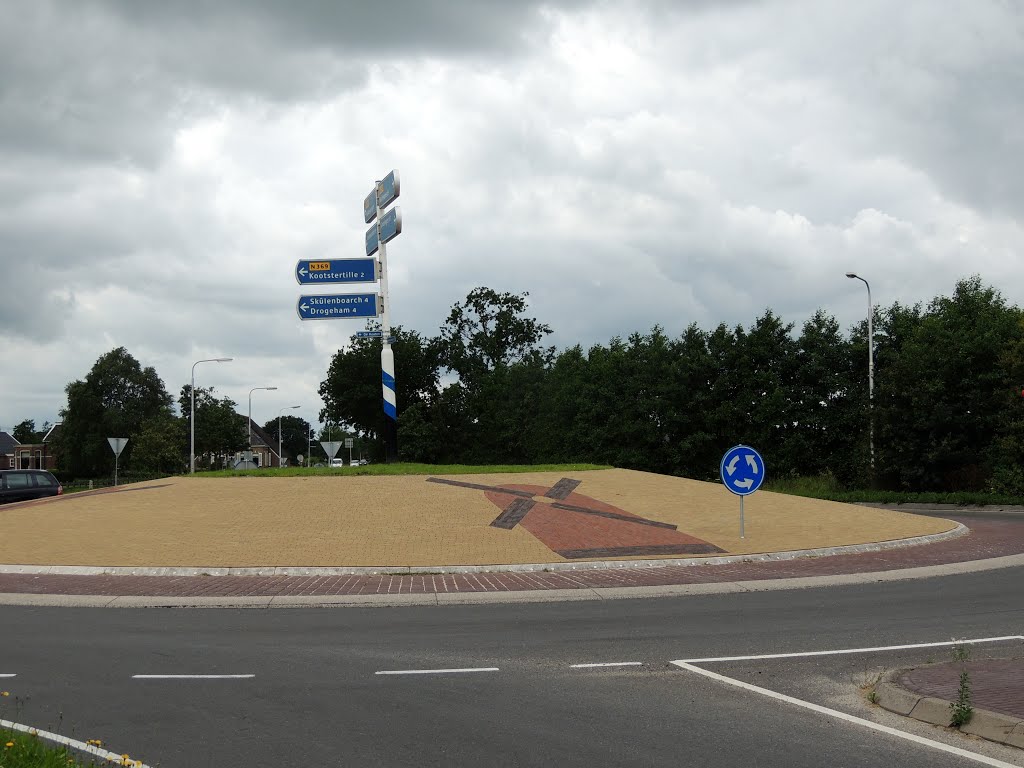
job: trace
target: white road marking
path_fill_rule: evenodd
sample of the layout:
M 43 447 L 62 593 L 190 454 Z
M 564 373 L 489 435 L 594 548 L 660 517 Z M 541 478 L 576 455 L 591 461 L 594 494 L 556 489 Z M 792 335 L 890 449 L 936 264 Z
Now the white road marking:
M 788 653 L 705 658 L 676 660 L 672 664 L 687 664 L 773 659 L 852 654 L 939 647 L 986 643 L 1004 642 L 1014 640 L 1024 640 L 1023 635 L 986 638 L 957 640 L 945 642 L 913 644 L 849 649 Z
M 16 676 L 16 673 L 2 673 L 4 674 L 0 674 L 0 678 L 12 678 Z
M 643 662 L 611 662 L 609 663 L 596 663 L 574 664 L 569 667 L 575 669 L 612 667 L 637 666 L 642 666 Z
M 254 678 L 256 674 L 137 674 L 132 676 L 133 679 L 231 679 L 245 679 Z
M 11 730 L 23 732 L 29 734 L 91 754 L 119 765 L 124 765 L 123 755 L 114 753 L 93 745 L 50 732 L 5 720 L 0 718 L 0 726 Z M 151 768 L 138 760 L 137 768 Z M 133 760 L 127 764 L 135 766 L 137 761 Z
M 374 675 L 395 675 L 418 674 L 438 674 L 461 673 L 486 672 L 497 672 L 500 668 L 492 667 L 487 668 L 466 668 L 444 669 L 403 670 L 395 670 L 377 671 Z
M 676 661 L 672 663 L 682 668 L 718 681 L 798 706 L 845 721 L 955 755 L 980 763 L 998 768 L 1019 768 L 1019 766 L 905 732 L 845 713 L 782 694 L 694 666 L 685 662 Z

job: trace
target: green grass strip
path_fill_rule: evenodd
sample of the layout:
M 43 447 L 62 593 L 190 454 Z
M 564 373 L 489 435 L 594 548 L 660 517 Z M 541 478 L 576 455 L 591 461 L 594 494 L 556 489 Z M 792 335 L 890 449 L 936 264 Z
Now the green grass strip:
M 610 469 L 609 466 L 590 464 L 492 465 L 439 465 L 412 463 L 383 463 L 349 467 L 310 467 L 263 468 L 248 470 L 224 470 L 197 472 L 196 477 L 210 478 L 231 477 L 285 477 L 308 476 L 372 476 L 395 475 L 440 475 L 550 472 L 574 472 Z
M 64 746 L 51 744 L 35 735 L 12 731 L 0 726 L 0 767 L 5 768 L 89 768 L 95 766 L 113 765 L 105 760 L 99 761 L 90 758 L 87 763 L 76 751 Z M 134 760 L 118 762 L 114 764 L 134 765 Z
M 764 490 L 779 493 L 849 503 L 857 502 L 891 504 L 944 504 L 964 506 L 1012 505 L 1024 505 L 1024 498 L 1011 495 L 980 492 L 911 492 L 864 489 L 841 489 L 831 478 L 808 477 L 779 479 L 765 484 Z

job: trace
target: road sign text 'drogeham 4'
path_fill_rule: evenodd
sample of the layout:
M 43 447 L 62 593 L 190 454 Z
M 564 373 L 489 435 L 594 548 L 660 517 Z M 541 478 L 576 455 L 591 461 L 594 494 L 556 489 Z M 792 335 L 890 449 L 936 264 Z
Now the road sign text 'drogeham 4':
M 338 295 L 303 295 L 299 297 L 296 307 L 298 315 L 302 320 L 325 319 L 336 319 L 378 317 L 380 313 L 381 302 L 379 294 L 342 294 Z

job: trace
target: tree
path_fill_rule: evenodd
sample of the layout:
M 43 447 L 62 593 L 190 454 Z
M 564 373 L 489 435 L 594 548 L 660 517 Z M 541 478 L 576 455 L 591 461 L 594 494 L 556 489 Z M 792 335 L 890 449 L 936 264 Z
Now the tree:
M 246 449 L 248 432 L 246 417 L 237 412 L 237 404 L 228 397 L 216 398 L 214 387 L 206 388 L 198 387 L 195 391 L 195 447 L 197 470 L 201 465 L 215 468 L 219 466 L 218 459 Z M 181 390 L 178 403 L 185 423 L 186 437 L 190 442 L 191 435 L 187 425 L 191 414 L 191 384 L 184 384 Z
M 594 443 L 590 432 L 596 427 L 586 412 L 590 401 L 583 390 L 589 384 L 590 366 L 587 356 L 579 344 L 558 353 L 547 372 L 538 395 L 537 411 L 530 429 L 530 441 L 540 461 L 546 463 L 566 463 L 591 461 L 594 455 Z
M 541 339 L 552 332 L 550 327 L 534 319 L 522 317 L 526 309 L 528 293 L 519 294 L 499 293 L 489 288 L 481 287 L 472 290 L 461 304 L 455 304 L 441 329 L 439 344 L 442 364 L 457 373 L 460 379 L 471 389 L 482 376 L 491 371 L 526 359 L 529 354 L 540 351 L 537 346 Z M 553 350 L 548 350 L 548 355 L 553 357 Z
M 36 432 L 34 420 L 28 419 L 15 426 L 12 430 L 11 434 L 13 438 L 22 444 L 30 444 L 40 442 L 44 433 Z
M 997 438 L 1011 420 L 1007 418 L 1007 396 L 1017 384 L 1007 353 L 1019 342 L 1021 331 L 1021 310 L 1008 306 L 999 292 L 974 277 L 958 282 L 952 296 L 934 298 L 925 312 L 907 324 L 902 308 L 895 307 L 884 316 L 901 337 L 898 354 L 885 357 L 885 374 L 876 381 L 877 416 L 879 420 L 877 461 L 885 470 L 882 478 L 887 485 L 909 490 L 976 490 L 984 487 L 992 475 Z
M 443 413 L 443 433 L 436 436 L 449 454 L 470 461 L 526 461 L 534 452 L 526 438 L 539 407 L 539 384 L 554 357 L 554 349 L 540 349 L 539 343 L 552 329 L 535 319 L 524 317 L 527 294 L 498 293 L 482 286 L 472 290 L 464 301 L 453 306 L 436 342 L 440 365 L 455 373 L 459 379 L 442 392 L 437 404 Z M 437 418 L 424 421 L 439 424 Z
M 859 353 L 854 359 L 852 342 L 844 338 L 834 317 L 819 309 L 803 326 L 796 344 L 796 366 L 793 393 L 794 422 L 785 450 L 785 465 L 791 473 L 816 476 L 830 471 L 841 482 L 847 483 L 868 478 L 868 459 L 867 441 L 868 421 L 866 382 L 862 387 L 862 369 L 866 370 L 866 363 Z
M 175 417 L 169 413 L 161 413 L 143 423 L 140 432 L 134 440 L 132 467 L 134 471 L 155 474 L 171 474 L 185 470 L 187 466 L 187 452 L 186 447 L 188 443 L 187 424 L 185 419 Z
M 325 379 L 320 383 L 319 393 L 325 405 L 320 414 L 321 420 L 350 427 L 373 442 L 376 449 L 375 458 L 383 457 L 383 446 L 377 443 L 384 427 L 380 360 L 381 340 L 352 337 L 350 347 L 338 351 L 332 359 Z M 392 329 L 395 341 L 392 345 L 395 356 L 399 430 L 402 425 L 403 412 L 419 403 L 429 404 L 437 396 L 439 375 L 437 346 L 435 341 L 425 339 L 416 332 L 397 326 Z
M 143 424 L 151 419 L 171 413 L 172 400 L 153 367 L 142 368 L 123 346 L 103 355 L 98 359 L 85 379 L 69 383 L 65 389 L 68 401 L 67 407 L 60 412 L 63 420 L 61 447 L 58 461 L 61 468 L 77 476 L 98 476 L 113 472 L 114 458 L 106 437 L 137 437 Z M 135 440 L 130 440 L 120 460 L 123 466 L 130 466 Z
M 276 452 L 279 435 L 278 428 L 280 422 L 280 439 L 284 456 L 290 456 L 292 465 L 297 464 L 297 458 L 300 454 L 305 458 L 312 447 L 312 438 L 315 432 L 309 422 L 302 418 L 292 415 L 282 415 L 280 419 L 276 418 L 267 421 L 262 427 L 275 441 L 274 448 Z

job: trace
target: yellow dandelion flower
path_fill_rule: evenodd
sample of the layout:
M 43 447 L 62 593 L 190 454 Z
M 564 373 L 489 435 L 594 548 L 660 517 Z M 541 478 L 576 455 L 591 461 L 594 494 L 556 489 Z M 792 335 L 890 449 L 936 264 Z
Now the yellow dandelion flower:
M 13 741 L 9 741 L 5 743 L 5 748 L 9 748 L 14 746 L 14 742 Z
M 0 697 L 9 697 L 10 694 L 9 691 L 0 691 Z

